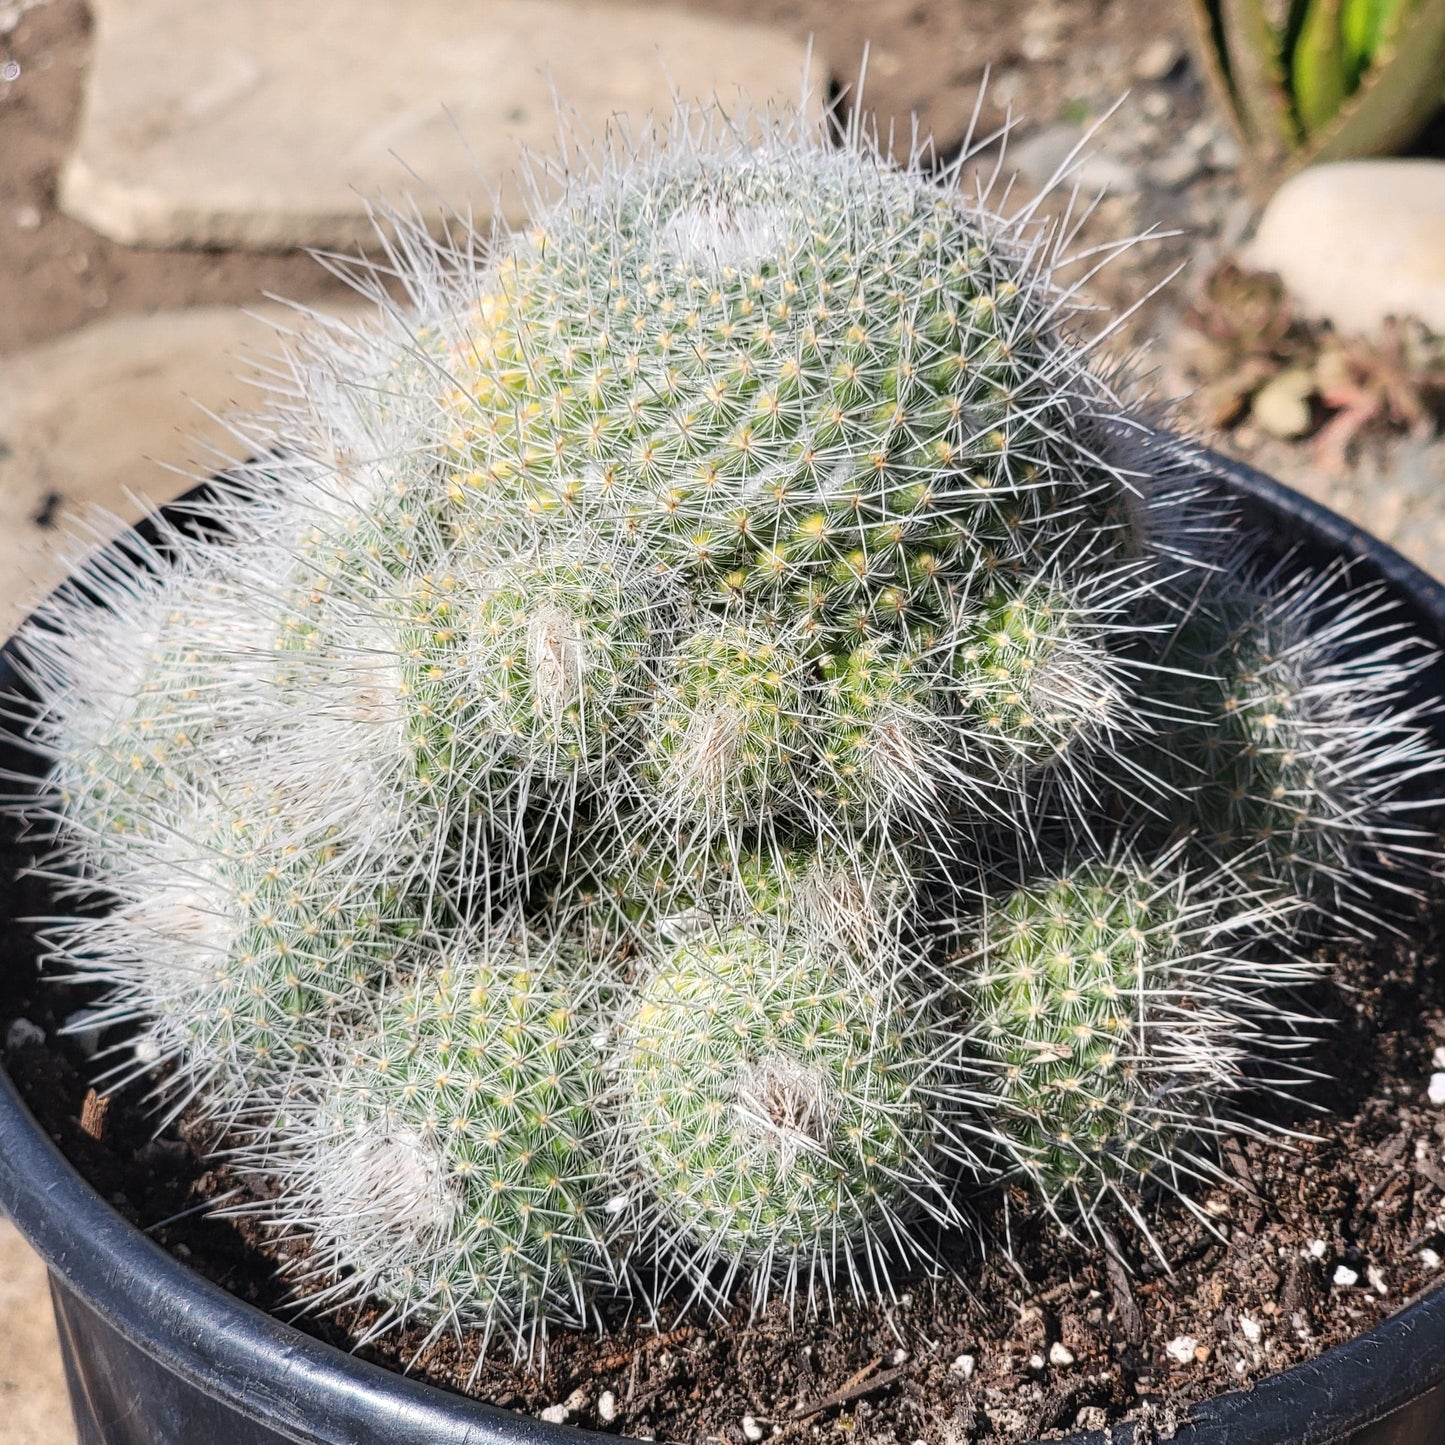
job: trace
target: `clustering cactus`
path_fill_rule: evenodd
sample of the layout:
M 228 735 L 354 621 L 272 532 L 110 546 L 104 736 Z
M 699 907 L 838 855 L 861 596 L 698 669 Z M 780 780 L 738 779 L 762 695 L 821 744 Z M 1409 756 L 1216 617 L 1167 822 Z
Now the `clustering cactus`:
M 1147 1178 L 1185 1191 L 1284 1015 L 1291 929 L 1366 911 L 1430 842 L 1408 820 L 1443 765 L 1410 695 L 1430 657 L 1373 593 L 1218 545 L 1235 523 L 1186 445 L 1149 432 L 1076 337 L 1049 236 L 852 142 L 830 149 L 803 126 L 702 115 L 637 153 L 605 156 L 521 232 L 449 251 L 400 219 L 392 253 L 411 307 L 382 293 L 372 328 L 334 328 L 301 354 L 208 538 L 161 528 L 155 547 L 104 557 L 26 629 L 31 741 L 52 767 L 34 814 L 53 827 L 56 878 L 111 907 L 49 928 L 53 954 L 77 974 L 109 984 L 116 1065 L 217 1121 L 271 1183 L 261 1215 L 308 1236 L 314 1297 L 378 1296 L 382 1320 L 471 1326 L 529 1349 L 550 1324 L 584 1322 L 607 1290 L 717 1301 L 736 1288 L 818 1306 L 838 1288 L 887 1293 L 924 1227 L 951 1225 L 981 1181 L 1014 1175 L 1069 1229 L 1115 1202 L 1137 1212 Z

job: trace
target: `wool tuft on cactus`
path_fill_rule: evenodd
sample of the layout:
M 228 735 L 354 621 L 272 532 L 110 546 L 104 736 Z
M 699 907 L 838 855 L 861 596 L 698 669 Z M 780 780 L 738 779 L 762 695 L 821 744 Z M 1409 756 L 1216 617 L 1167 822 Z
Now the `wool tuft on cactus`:
M 1432 656 L 1378 595 L 1278 555 L 1216 493 L 1207 455 L 1145 422 L 1149 406 L 1095 355 L 1058 235 L 1029 208 L 1008 220 L 948 168 L 892 163 L 857 127 L 830 140 L 808 120 L 698 111 L 643 142 L 602 141 L 523 230 L 443 246 L 406 216 L 391 215 L 386 269 L 356 275 L 376 317 L 298 342 L 248 459 L 208 498 L 99 554 L 22 631 L 25 738 L 50 770 L 22 811 L 50 838 L 43 869 L 85 912 L 48 923 L 52 958 L 74 978 L 100 986 L 109 1073 L 194 1116 L 256 1196 L 244 1208 L 305 1245 L 295 1277 L 303 1301 L 376 1301 L 375 1328 L 467 1329 L 526 1355 L 553 1329 L 731 1302 L 828 1310 L 842 1294 L 889 1298 L 1002 1182 L 1060 1231 L 1101 1238 L 1115 1212 L 1147 1231 L 1149 1200 L 1212 1176 L 1215 1137 L 1254 1127 L 1235 1096 L 1277 1083 L 1275 1045 L 1299 1037 L 1310 931 L 1371 926 L 1437 859 L 1426 813 L 1445 766 L 1424 725 L 1420 686 Z

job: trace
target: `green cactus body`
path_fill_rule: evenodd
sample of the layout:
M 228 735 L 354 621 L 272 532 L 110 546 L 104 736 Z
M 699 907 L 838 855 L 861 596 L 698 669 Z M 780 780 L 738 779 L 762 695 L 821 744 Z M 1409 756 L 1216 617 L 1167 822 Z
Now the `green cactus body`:
M 1156 1170 L 1166 1174 L 1179 1137 L 1207 1127 L 1214 1103 L 1233 1081 L 1247 1028 L 1219 1006 L 1230 994 L 1222 980 L 1212 989 L 1196 948 L 1201 925 L 1188 909 L 1182 876 L 1123 862 L 1100 863 L 1014 891 L 989 909 L 966 944 L 958 975 L 983 1120 L 1005 1153 L 1053 1208 L 1085 1212 L 1106 1192 Z
M 224 1115 L 243 1110 L 314 1060 L 336 1027 L 365 1010 L 367 995 L 395 972 L 406 941 L 419 927 L 419 915 L 396 891 L 333 844 L 291 844 L 275 813 L 235 796 L 227 806 L 197 817 L 174 816 L 171 835 L 144 862 L 137 861 L 118 887 L 121 902 L 106 916 L 55 927 L 49 936 L 56 955 L 67 960 L 80 976 L 108 983 L 114 990 L 106 1012 L 119 1020 L 139 1015 L 150 1021 L 136 1046 L 141 1064 L 175 1060 L 183 1098 L 199 1089 L 209 1110 Z
M 652 709 L 645 756 L 660 801 L 670 813 L 709 832 L 731 822 L 760 822 L 783 808 L 797 793 L 793 781 L 799 766 L 799 726 L 803 711 L 799 660 L 781 641 L 758 631 L 723 625 L 695 632 L 661 668 L 666 681 Z
M 81 841 L 91 868 L 124 866 L 132 845 L 147 849 L 165 832 L 170 810 L 228 759 L 243 751 L 257 676 L 255 657 L 264 635 L 238 603 L 238 594 L 224 577 L 200 566 L 134 592 L 110 615 L 95 611 L 86 623 L 99 631 L 93 657 L 83 670 L 70 658 L 33 658 L 32 665 L 57 667 L 67 673 L 66 713 L 52 723 L 56 761 L 52 777 L 63 827 Z M 30 633 L 33 648 L 64 648 L 68 630 L 63 624 L 50 634 Z
M 762 1294 L 773 1279 L 832 1278 L 846 1259 L 889 1248 L 898 1216 L 920 1207 L 948 1214 L 937 1166 L 938 1133 L 929 1106 L 929 1083 L 936 1066 L 926 1034 L 906 1008 L 832 956 L 791 936 L 741 928 L 686 941 L 646 979 L 622 1033 L 621 1060 L 626 1121 L 644 1178 L 664 1215 L 690 1237 L 684 1249 L 703 1272 L 716 1263 L 755 1274 Z
M 456 352 L 453 497 L 478 528 L 519 501 L 539 524 L 605 526 L 641 536 L 720 604 L 745 594 L 826 634 L 944 619 L 946 601 L 983 569 L 1014 565 L 1075 535 L 1081 506 L 1104 508 L 1119 484 L 1089 453 L 1062 440 L 1088 386 L 1051 338 L 1049 290 L 982 220 L 911 176 L 844 153 L 780 151 L 715 158 L 702 154 L 570 198 L 512 243 Z
M 770 831 L 745 834 L 739 847 L 729 838 L 681 853 L 639 821 L 621 858 L 610 852 L 593 864 L 582 898 L 604 915 L 613 911 L 622 930 L 670 939 L 742 923 L 791 924 L 822 946 L 839 947 L 866 959 L 871 943 L 883 939 L 905 911 L 914 889 L 913 861 L 907 852 L 869 844 L 812 843 L 799 834 L 781 838 Z
M 599 983 L 557 946 L 462 936 L 449 942 L 447 956 L 417 967 L 415 982 L 385 992 L 372 1026 L 348 1043 L 343 1057 L 316 1080 L 317 1112 L 294 1136 L 279 1165 L 286 1208 L 307 1224 L 333 1265 L 351 1272 L 351 1293 L 381 1297 L 399 1318 L 439 1320 L 531 1342 L 552 1322 L 584 1323 L 593 1290 L 608 1277 L 605 1153 L 609 1127 L 597 1044 Z
M 961 635 L 953 661 L 956 704 L 973 725 L 964 732 L 967 739 L 979 739 L 983 754 L 1002 777 L 1078 754 L 1112 724 L 1122 692 L 1116 669 L 1105 650 L 1080 627 L 1082 609 L 1046 587 L 1037 587 L 1021 595 L 1005 587 L 992 594 Z
M 653 599 L 637 584 L 629 585 L 612 566 L 599 559 L 546 556 L 499 569 L 483 585 L 481 598 L 468 623 L 469 653 L 466 664 L 480 687 L 500 686 L 488 703 L 495 709 L 490 730 L 514 738 L 524 763 L 543 776 L 596 772 L 615 751 L 625 755 L 636 745 L 637 719 L 648 699 L 651 676 L 645 664 L 656 643 L 650 621 Z
M 1220 867 L 1264 896 L 1307 901 L 1342 918 L 1363 898 L 1365 880 L 1404 887 L 1410 849 L 1420 841 L 1402 795 L 1415 771 L 1428 766 L 1429 744 L 1404 698 L 1424 655 L 1369 593 L 1339 591 L 1338 577 L 1303 574 L 1271 588 L 1240 574 L 1196 601 L 1169 640 L 1156 688 L 1167 708 L 1146 758 L 1164 783 L 1189 797 L 1192 806 L 1174 834 L 1188 839 L 1200 861 Z
M 1226 547 L 1204 460 L 1144 426 L 1068 323 L 1079 306 L 1030 207 L 1010 221 L 858 138 L 825 146 L 811 120 L 728 119 L 706 109 L 632 150 L 599 148 L 527 232 L 437 245 L 415 217 L 391 215 L 374 325 L 338 324 L 295 364 L 215 513 L 104 554 L 25 634 L 30 744 L 54 763 L 45 791 L 21 811 L 54 826 L 53 871 L 113 910 L 51 930 L 52 951 L 81 978 L 111 986 L 103 1021 L 140 1030 L 121 1072 L 174 1062 L 158 1088 L 252 1134 L 256 1167 L 285 1186 L 269 1217 L 310 1237 L 320 1300 L 381 1296 L 387 1324 L 416 1316 L 531 1342 L 549 1321 L 584 1322 L 592 1292 L 636 1257 L 645 1312 L 661 1319 L 675 1285 L 721 1300 L 736 1279 L 825 1303 L 834 1282 L 887 1294 L 914 1214 L 952 1222 L 965 1138 L 982 1131 L 1057 1213 L 1193 1168 L 1192 1144 L 1263 1039 L 1255 1026 L 1281 973 L 1268 956 L 1226 954 L 1221 930 L 1271 925 L 1301 893 L 1335 913 L 1358 879 L 1392 882 L 1421 840 L 1404 816 L 1413 779 L 1443 767 L 1411 694 L 1426 652 L 1393 637 L 1368 593 L 1336 606 L 1323 582 L 1260 577 Z M 963 876 L 1033 878 L 1060 856 L 1072 866 L 982 908 Z M 967 939 L 946 977 L 938 940 Z
M 1324 794 L 1332 782 L 1328 766 L 1310 746 L 1310 704 L 1300 657 L 1261 627 L 1260 599 L 1244 593 L 1197 612 L 1180 631 L 1171 658 L 1189 674 L 1176 680 L 1173 691 L 1184 716 L 1167 722 L 1164 743 L 1169 773 L 1192 792 L 1196 812 L 1190 823 L 1202 850 L 1215 857 L 1244 861 L 1245 876 L 1255 883 L 1314 895 L 1324 878 L 1345 876 L 1352 840 L 1338 825 L 1339 805 Z
M 954 763 L 941 748 L 943 731 L 937 687 L 939 668 L 929 658 L 872 642 L 855 649 L 839 664 L 825 663 L 821 692 L 823 718 L 813 796 L 824 819 L 861 834 L 937 811 Z

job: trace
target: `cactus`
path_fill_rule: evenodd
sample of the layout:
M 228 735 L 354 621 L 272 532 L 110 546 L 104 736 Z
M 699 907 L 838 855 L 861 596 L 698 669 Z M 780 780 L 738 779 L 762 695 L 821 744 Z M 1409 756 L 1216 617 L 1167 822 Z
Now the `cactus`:
M 52 766 L 29 812 L 52 830 L 51 876 L 110 910 L 51 928 L 55 960 L 108 989 L 118 1079 L 146 1073 L 169 1107 L 208 1114 L 280 1190 L 256 1212 L 311 1241 L 311 1299 L 380 1298 L 379 1323 L 475 1328 L 525 1354 L 555 1325 L 587 1322 L 611 1288 L 634 1290 L 652 1317 L 687 1296 L 722 1304 L 736 1285 L 820 1309 L 838 1288 L 886 1296 L 924 1255 L 915 1226 L 957 1223 L 963 1186 L 1017 1174 L 1068 1229 L 1114 1201 L 1140 1218 L 1147 1176 L 1185 1190 L 1283 1011 L 1280 988 L 1303 975 L 1264 940 L 1303 908 L 1361 916 L 1424 842 L 1407 813 L 1443 766 L 1410 696 L 1426 654 L 1344 585 L 1264 571 L 1220 541 L 1235 525 L 1210 495 L 1207 462 L 1145 425 L 1121 383 L 1093 368 L 1046 238 L 853 139 L 830 149 L 796 123 L 700 115 L 629 155 L 599 154 L 524 231 L 447 249 L 400 216 L 387 243 L 406 308 L 373 276 L 374 325 L 330 328 L 297 354 L 207 539 L 163 529 L 160 546 L 104 554 L 25 631 L 28 741 Z
M 1210 892 L 1177 866 L 1178 850 L 1148 865 L 1127 854 L 1036 879 L 992 902 L 959 943 L 957 985 L 969 1022 L 968 1066 L 975 1077 L 983 1121 L 1003 1154 L 1052 1210 L 1065 1218 L 1093 1219 L 1104 1197 L 1118 1191 L 1127 1199 L 1150 1174 L 1176 1185 L 1206 1170 L 1190 1142 L 1219 1128 L 1217 1110 L 1263 1042 L 1260 1020 L 1270 1011 L 1265 992 L 1298 976 L 1294 967 L 1261 959 L 1242 963 L 1228 951 L 1228 935 L 1258 922 L 1255 912 L 1240 909 L 1224 926 Z
M 727 1286 L 737 1274 L 752 1275 L 754 1300 L 762 1302 L 779 1282 L 789 1296 L 826 1294 L 839 1273 L 855 1288 L 877 1272 L 879 1259 L 905 1238 L 902 1219 L 924 1211 L 943 1221 L 954 1217 L 938 1156 L 948 1143 L 947 1111 L 939 1107 L 945 1073 L 936 1033 L 886 970 L 862 971 L 798 933 L 741 928 L 691 938 L 659 962 L 642 984 L 625 1022 L 620 1057 L 624 1122 L 648 1193 L 667 1222 L 663 1232 L 682 1271 L 701 1289 L 719 1263 Z
M 1418 880 L 1430 836 L 1409 820 L 1422 801 L 1414 779 L 1438 771 L 1438 756 L 1409 692 L 1431 657 L 1375 591 L 1348 588 L 1340 572 L 1259 577 L 1237 563 L 1228 581 L 1209 583 L 1167 641 L 1156 690 L 1166 707 L 1150 757 L 1157 776 L 1189 797 L 1191 805 L 1173 833 L 1189 838 L 1199 862 L 1227 871 L 1233 886 L 1308 901 L 1335 922 L 1368 922 L 1370 899 L 1384 889 L 1409 890 Z
M 423 921 L 407 900 L 337 843 L 294 843 L 280 808 L 243 791 L 227 798 L 193 798 L 190 809 L 171 814 L 167 836 L 108 879 L 117 901 L 104 915 L 52 924 L 47 932 L 50 954 L 80 981 L 108 985 L 107 1004 L 92 1016 L 92 1024 L 144 1024 L 115 1067 L 121 1076 L 162 1063 L 173 1065 L 166 1087 L 179 1106 L 195 1100 L 222 1122 L 250 1111 L 256 1098 L 284 1094 L 289 1081 L 328 1047 L 332 1032 L 365 1012 L 373 990 L 395 974 L 407 939 Z
M 267 1212 L 274 1221 L 304 1229 L 322 1255 L 305 1266 L 325 1277 L 346 1272 L 327 1297 L 379 1298 L 389 1309 L 378 1330 L 418 1317 L 507 1337 L 530 1353 L 552 1323 L 585 1324 L 593 1294 L 612 1274 L 607 1247 L 608 1118 L 597 1037 L 605 986 L 581 973 L 565 942 L 464 931 L 446 940 L 444 951 L 425 943 L 412 956 L 413 979 L 382 991 L 371 1018 L 305 1080 L 310 1107 L 295 1104 L 285 1150 L 263 1153 L 261 1164 L 279 1180 L 280 1196 Z

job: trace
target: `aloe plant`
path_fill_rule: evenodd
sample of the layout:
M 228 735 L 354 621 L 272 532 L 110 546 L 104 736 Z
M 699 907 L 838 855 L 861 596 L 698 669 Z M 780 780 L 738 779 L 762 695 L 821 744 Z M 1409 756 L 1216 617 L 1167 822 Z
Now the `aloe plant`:
M 1393 153 L 1411 140 L 1438 107 L 1445 92 L 1445 4 L 1440 0 L 1296 0 L 1281 17 L 1261 0 L 1192 0 L 1198 46 L 1205 70 L 1240 131 L 1262 175 L 1276 177 L 1309 162 Z

